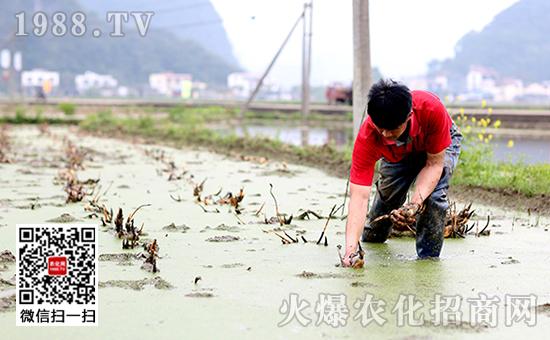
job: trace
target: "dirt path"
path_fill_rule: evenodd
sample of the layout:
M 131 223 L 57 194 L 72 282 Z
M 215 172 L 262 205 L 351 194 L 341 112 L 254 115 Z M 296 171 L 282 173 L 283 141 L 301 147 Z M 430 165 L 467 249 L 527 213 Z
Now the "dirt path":
M 161 334 L 179 337 L 234 338 L 311 338 L 328 337 L 349 338 L 365 335 L 392 337 L 459 337 L 474 333 L 482 337 L 540 336 L 550 331 L 550 317 L 541 312 L 535 328 L 528 328 L 521 323 L 509 329 L 501 319 L 495 329 L 469 324 L 467 300 L 459 308 L 464 312 L 461 323 L 443 328 L 430 325 L 430 301 L 438 294 L 476 298 L 482 293 L 505 300 L 505 294 L 536 294 L 538 306 L 550 302 L 549 278 L 549 220 L 481 206 L 475 206 L 480 220 L 492 214 L 491 237 L 468 236 L 465 240 L 446 240 L 441 261 L 416 261 L 413 239 L 393 239 L 382 245 L 367 245 L 366 269 L 357 271 L 337 267 L 336 245 L 344 242 L 345 220 L 332 220 L 328 228 L 328 246 L 314 244 L 326 220 L 296 220 L 282 229 L 292 237 L 303 237 L 310 242 L 284 245 L 273 231 L 282 232 L 276 224 L 266 225 L 262 214 L 254 214 L 262 205 L 267 218 L 275 216 L 275 206 L 269 192 L 269 183 L 273 184 L 280 212 L 297 215 L 301 207 L 327 215 L 333 205 L 342 203 L 345 180 L 328 176 L 315 169 L 252 158 L 245 162 L 208 152 L 129 143 L 111 139 L 81 136 L 66 128 L 52 128 L 48 136 L 31 127 L 14 127 L 9 131 L 15 153 L 12 164 L 0 164 L 0 251 L 6 249 L 15 253 L 15 223 L 43 223 L 67 213 L 79 221 L 101 223 L 97 218 L 89 219 L 84 202 L 66 205 L 63 187 L 53 181 L 63 164 L 63 135 L 90 151 L 84 162 L 85 169 L 78 172 L 79 179 L 99 178 L 103 191 L 110 187 L 101 202 L 115 210 L 121 207 L 126 215 L 141 204 L 152 204 L 136 213 L 136 225 L 144 223 L 145 239 L 157 239 L 160 247 L 159 273 L 152 274 L 140 268 L 143 261 L 135 256 L 141 249 L 122 250 L 121 243 L 109 228 L 100 227 L 99 247 L 100 261 L 99 327 L 91 329 L 36 328 L 16 329 L 14 310 L 0 311 L 0 326 L 9 339 L 35 337 L 39 334 L 49 338 L 135 338 L 156 337 Z M 345 294 L 348 311 L 347 326 L 334 328 L 322 322 L 317 327 L 318 315 L 315 306 L 323 294 Z M 193 188 L 204 179 L 203 197 L 220 191 L 236 193 L 244 188 L 243 213 L 237 216 L 229 206 L 206 205 L 203 210 L 194 200 Z M 414 294 L 424 305 L 417 313 L 426 315 L 421 327 L 398 327 L 393 309 L 401 294 Z M 365 329 L 357 318 L 356 300 L 364 298 L 367 292 L 386 302 L 384 316 L 388 321 L 382 328 L 373 323 Z M 309 304 L 302 314 L 312 322 L 304 327 L 295 320 L 281 328 L 276 325 L 285 319 L 285 302 L 292 293 Z M 0 277 L 8 281 L 15 272 L 14 264 L 6 264 L 0 271 Z M 165 171 L 170 161 L 174 161 L 175 171 Z M 504 315 L 505 308 L 503 302 L 498 310 Z M 169 181 L 170 174 L 182 178 Z

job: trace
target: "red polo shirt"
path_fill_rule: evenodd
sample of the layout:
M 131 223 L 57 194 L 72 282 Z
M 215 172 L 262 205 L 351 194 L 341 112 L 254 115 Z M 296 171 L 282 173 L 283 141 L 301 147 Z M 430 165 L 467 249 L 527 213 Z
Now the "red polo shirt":
M 382 157 L 389 162 L 399 162 L 407 155 L 414 152 L 426 152 L 432 154 L 436 154 L 446 149 L 451 143 L 450 129 L 452 124 L 452 119 L 437 96 L 427 91 L 412 91 L 412 98 L 413 106 L 409 132 L 409 142 L 403 145 L 396 145 L 395 141 L 388 140 L 379 134 L 370 117 L 362 125 L 354 145 L 350 178 L 351 183 L 366 186 L 371 186 L 376 162 Z

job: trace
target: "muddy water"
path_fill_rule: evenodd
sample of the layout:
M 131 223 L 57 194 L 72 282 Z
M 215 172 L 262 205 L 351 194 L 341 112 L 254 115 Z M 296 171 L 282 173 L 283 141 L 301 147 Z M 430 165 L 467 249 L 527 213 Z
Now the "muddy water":
M 35 128 L 14 128 L 10 132 L 17 153 L 13 164 L 0 165 L 0 249 L 15 252 L 15 223 L 41 223 L 66 213 L 89 223 L 82 204 L 65 205 L 63 188 L 52 181 L 62 164 L 63 146 L 60 136 L 68 135 L 79 145 L 93 149 L 92 159 L 85 162 L 86 170 L 78 172 L 80 179 L 101 178 L 103 189 L 113 183 L 102 201 L 109 207 L 122 207 L 126 214 L 141 204 L 152 203 L 136 215 L 136 224 L 145 223 L 146 238 L 158 240 L 160 247 L 159 273 L 152 274 L 140 269 L 141 261 L 129 258 L 99 262 L 99 279 L 102 284 L 99 294 L 99 328 L 15 328 L 15 311 L 0 312 L 0 326 L 3 338 L 16 339 L 32 338 L 79 339 L 117 338 L 281 338 L 352 338 L 368 334 L 373 337 L 400 338 L 408 337 L 459 338 L 466 336 L 497 338 L 516 336 L 542 337 L 550 331 L 550 314 L 539 313 L 536 328 L 519 324 L 505 328 L 504 315 L 505 294 L 536 294 L 538 306 L 550 302 L 549 276 L 550 233 L 547 219 L 476 205 L 480 219 L 492 213 L 491 236 L 477 238 L 471 235 L 464 240 L 446 240 L 441 261 L 416 261 L 413 239 L 393 239 L 382 245 L 365 245 L 367 256 L 366 269 L 356 271 L 337 267 L 336 244 L 343 244 L 344 221 L 332 220 L 328 229 L 328 246 L 316 246 L 314 242 L 285 245 L 270 231 L 277 226 L 261 224 L 254 213 L 264 201 L 268 217 L 275 216 L 275 208 L 269 192 L 269 183 L 273 184 L 280 211 L 295 214 L 300 208 L 315 210 L 327 215 L 332 205 L 342 203 L 345 181 L 310 168 L 271 162 L 264 164 L 240 161 L 211 153 L 186 149 L 182 150 L 81 136 L 66 129 L 52 129 L 53 136 L 42 136 Z M 498 326 L 494 328 L 465 325 L 445 328 L 430 326 L 430 301 L 438 294 L 477 298 L 479 293 L 500 297 Z M 244 189 L 242 224 L 227 207 L 219 207 L 220 213 L 206 213 L 193 201 L 193 187 L 188 181 L 192 173 L 196 182 L 207 178 L 204 190 L 206 194 Z M 349 315 L 346 326 L 334 328 L 325 324 L 316 325 L 318 317 L 315 307 L 320 294 L 345 294 Z M 374 323 L 365 328 L 355 316 L 358 310 L 353 304 L 368 293 L 386 302 L 384 317 L 388 320 L 382 327 Z M 414 294 L 423 305 L 415 315 L 425 314 L 424 326 L 398 326 L 395 306 L 401 294 Z M 304 327 L 295 320 L 282 328 L 276 325 L 286 318 L 279 309 L 292 292 L 310 304 L 301 313 L 312 322 Z M 160 171 L 167 166 L 145 154 L 144 149 L 160 149 L 180 168 L 188 171 L 182 180 L 168 181 L 168 174 Z M 293 237 L 298 231 L 311 241 L 317 240 L 325 220 L 300 221 L 295 220 L 285 229 Z M 100 226 L 99 254 L 138 253 L 122 250 L 120 241 Z M 469 304 L 464 299 L 461 305 L 463 323 L 469 323 Z M 215 236 L 235 236 L 239 239 L 228 242 L 206 242 Z M 132 284 L 112 284 L 117 280 L 141 281 L 141 290 L 131 289 Z M 171 285 L 174 289 L 155 288 L 156 275 Z M 7 280 L 13 276 L 15 269 L 10 263 L 0 277 Z M 172 223 L 189 227 L 168 231 L 162 228 Z M 169 195 L 182 198 L 181 202 L 174 201 Z M 196 285 L 193 280 L 198 276 L 202 277 Z

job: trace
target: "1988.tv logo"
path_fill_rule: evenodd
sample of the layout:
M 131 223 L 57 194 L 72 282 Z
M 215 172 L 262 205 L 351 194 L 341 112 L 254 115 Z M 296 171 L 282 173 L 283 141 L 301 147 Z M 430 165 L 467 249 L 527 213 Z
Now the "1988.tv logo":
M 42 37 L 49 33 L 55 37 L 62 37 L 68 35 L 75 37 L 81 37 L 86 35 L 90 30 L 87 23 L 87 17 L 85 13 L 79 11 L 72 13 L 67 13 L 59 11 L 49 15 L 45 12 L 39 11 L 34 13 L 20 12 L 15 14 L 16 24 L 16 31 L 15 36 L 22 37 L 33 35 L 37 37 Z M 109 35 L 111 37 L 125 37 L 125 28 L 134 24 L 137 32 L 142 38 L 146 35 L 149 29 L 154 12 L 150 11 L 111 11 L 106 13 L 105 21 L 111 25 Z M 91 35 L 97 38 L 103 35 L 101 28 L 97 27 L 91 30 Z

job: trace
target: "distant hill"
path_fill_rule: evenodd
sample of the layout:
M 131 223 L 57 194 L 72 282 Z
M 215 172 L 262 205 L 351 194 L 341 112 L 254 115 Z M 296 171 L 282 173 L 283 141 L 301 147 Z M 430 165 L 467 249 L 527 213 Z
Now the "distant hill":
M 495 16 L 493 21 L 480 32 L 471 32 L 464 36 L 455 47 L 455 57 L 441 62 L 433 62 L 430 66 L 430 73 L 441 71 L 449 75 L 451 79 L 458 79 L 468 72 L 470 65 L 481 65 L 497 71 L 501 76 L 517 78 L 530 82 L 550 80 L 550 0 L 522 0 Z
M 158 29 L 161 28 L 185 40 L 191 40 L 199 44 L 206 49 L 220 57 L 228 63 L 236 66 L 239 64 L 233 53 L 232 47 L 227 35 L 221 18 L 209 0 L 115 0 L 79 0 L 84 7 L 97 12 L 103 18 L 107 11 L 129 11 L 133 10 L 140 11 L 151 11 L 155 12 L 153 19 L 153 27 Z
M 82 8 L 76 0 L 19 0 L 17 1 L 4 1 L 0 7 L 0 47 L 23 51 L 24 69 L 42 68 L 62 72 L 62 85 L 74 85 L 73 78 L 75 74 L 90 70 L 95 72 L 112 74 L 122 82 L 133 86 L 146 83 L 151 72 L 173 71 L 192 74 L 195 79 L 221 85 L 225 83 L 228 74 L 239 68 L 209 51 L 193 40 L 184 40 L 173 33 L 167 32 L 152 26 L 146 37 L 140 37 L 135 30 L 125 29 L 126 38 L 110 38 L 107 33 L 112 30 L 112 24 L 107 24 L 104 16 L 100 17 Z M 54 37 L 49 33 L 42 37 L 37 37 L 32 34 L 26 37 L 17 37 L 12 40 L 16 26 L 15 13 L 25 11 L 29 15 L 39 9 L 49 14 L 61 10 L 70 13 L 80 10 L 87 13 L 87 24 L 88 28 L 100 28 L 105 34 L 99 38 L 93 38 L 90 33 L 83 37 L 73 37 L 68 34 L 63 37 Z M 27 17 L 28 26 L 27 31 L 31 32 L 30 21 Z

